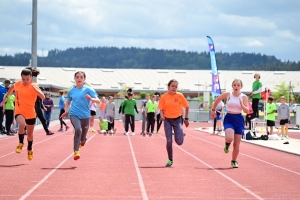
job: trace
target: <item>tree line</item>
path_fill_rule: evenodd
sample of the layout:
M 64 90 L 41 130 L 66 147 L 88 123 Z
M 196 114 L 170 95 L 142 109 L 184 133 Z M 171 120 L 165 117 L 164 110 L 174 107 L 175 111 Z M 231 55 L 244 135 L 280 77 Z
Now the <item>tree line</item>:
M 38 67 L 62 67 L 85 68 L 124 68 L 147 69 L 172 69 L 207 70 L 211 68 L 210 61 L 210 56 L 209 52 L 190 52 L 179 50 L 162 50 L 151 48 L 137 48 L 133 47 L 129 48 L 105 47 L 79 47 L 75 48 L 69 48 L 65 50 L 54 49 L 49 51 L 47 57 L 38 57 Z M 239 52 L 233 53 L 217 52 L 216 55 L 218 70 L 240 70 L 283 71 L 296 71 L 300 70 L 300 62 L 283 62 L 274 56 L 269 56 L 258 53 L 249 53 Z M 32 54 L 24 52 L 25 53 L 18 53 L 13 56 L 9 55 L 0 56 L 0 65 L 5 66 L 28 66 Z

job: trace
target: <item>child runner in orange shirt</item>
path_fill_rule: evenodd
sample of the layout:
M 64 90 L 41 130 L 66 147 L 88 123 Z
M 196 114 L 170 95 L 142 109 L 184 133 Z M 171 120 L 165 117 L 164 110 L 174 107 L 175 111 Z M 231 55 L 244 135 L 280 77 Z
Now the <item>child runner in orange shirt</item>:
M 173 79 L 168 82 L 168 92 L 161 96 L 158 107 L 160 109 L 161 121 L 164 121 L 164 128 L 167 141 L 166 146 L 168 154 L 168 161 L 165 167 L 171 167 L 173 163 L 173 159 L 172 138 L 172 127 L 174 131 L 175 142 L 179 145 L 183 145 L 184 137 L 182 126 L 182 107 L 186 108 L 185 109 L 184 123 L 187 128 L 189 124 L 188 118 L 189 110 L 189 105 L 186 99 L 181 93 L 177 92 L 178 86 L 178 80 Z
M 32 150 L 33 138 L 33 132 L 36 120 L 35 103 L 38 95 L 41 99 L 45 99 L 44 95 L 40 89 L 37 84 L 32 82 L 32 73 L 35 69 L 24 69 L 21 73 L 22 80 L 15 83 L 9 90 L 6 97 L 3 101 L 0 106 L 5 104 L 8 97 L 15 91 L 16 96 L 15 103 L 15 111 L 14 115 L 16 120 L 19 125 L 18 133 L 19 137 L 19 144 L 16 149 L 16 153 L 21 153 L 24 142 L 24 130 L 26 125 L 27 131 L 28 148 L 27 146 L 28 154 L 28 160 L 32 160 L 34 155 Z

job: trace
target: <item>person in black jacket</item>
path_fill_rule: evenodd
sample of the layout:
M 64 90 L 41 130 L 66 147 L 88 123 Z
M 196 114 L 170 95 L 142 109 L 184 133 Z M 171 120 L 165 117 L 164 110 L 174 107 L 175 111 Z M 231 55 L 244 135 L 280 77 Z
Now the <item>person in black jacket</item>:
M 50 131 L 47 127 L 46 119 L 44 117 L 42 109 L 45 110 L 47 110 L 43 103 L 42 99 L 38 97 L 37 98 L 35 104 L 35 109 L 37 116 L 42 124 L 43 127 L 46 133 L 46 135 L 53 135 L 54 133 Z M 44 91 L 44 88 L 42 87 L 40 87 L 41 91 Z

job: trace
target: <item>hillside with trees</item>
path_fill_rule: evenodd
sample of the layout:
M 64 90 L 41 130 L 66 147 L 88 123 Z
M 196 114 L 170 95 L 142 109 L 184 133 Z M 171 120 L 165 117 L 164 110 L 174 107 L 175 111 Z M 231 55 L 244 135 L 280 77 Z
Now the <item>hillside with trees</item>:
M 71 48 L 64 50 L 53 49 L 49 51 L 47 57 L 38 57 L 38 67 L 62 67 L 85 68 L 127 68 L 150 69 L 200 69 L 202 70 L 211 68 L 210 63 L 210 57 L 209 52 L 189 52 L 177 50 L 163 50 L 143 48 L 137 48 L 133 47 L 129 48 L 103 47 L 86 47 L 82 48 Z M 283 62 L 274 56 L 269 56 L 260 54 L 239 52 L 235 53 L 216 52 L 216 57 L 219 70 L 253 70 L 276 71 L 300 71 L 300 62 Z M 0 65 L 5 66 L 28 66 L 31 55 L 28 53 L 19 53 L 12 56 L 8 55 L 0 56 Z

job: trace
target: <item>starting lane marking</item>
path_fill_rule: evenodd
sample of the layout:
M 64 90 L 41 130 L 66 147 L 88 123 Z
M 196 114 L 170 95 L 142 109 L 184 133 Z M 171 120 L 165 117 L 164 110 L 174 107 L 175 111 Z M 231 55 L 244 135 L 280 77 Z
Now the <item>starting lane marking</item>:
M 72 153 L 60 163 L 53 169 L 42 179 L 35 185 L 22 196 L 19 200 L 23 200 L 30 196 L 37 188 L 41 185 L 54 173 L 69 159 L 73 156 L 73 153 Z M 87 143 L 98 134 L 96 132 L 94 135 L 89 138 L 86 142 Z
M 276 167 L 283 170 L 299 175 L 300 175 L 300 173 L 280 166 L 269 162 L 264 160 L 262 160 L 258 158 L 242 153 L 239 153 L 239 155 L 242 155 L 253 159 L 264 163 L 267 164 L 272 165 L 270 166 Z M 188 136 L 190 136 L 194 138 L 198 139 L 211 144 L 219 147 L 223 148 L 223 146 L 216 144 L 207 140 L 205 140 L 201 138 L 188 134 Z
M 263 200 L 263 198 L 253 192 L 237 182 L 237 181 L 234 180 L 228 176 L 224 174 L 218 170 L 208 164 L 202 160 L 190 153 L 185 150 L 179 146 L 177 145 L 173 145 L 178 148 L 190 156 L 197 160 L 203 164 L 216 172 L 222 176 L 236 185 L 240 188 L 247 192 L 248 193 L 256 198 L 256 199 Z M 164 139 L 164 137 L 160 135 L 159 136 Z
M 58 136 L 61 136 L 63 134 L 61 133 L 62 134 L 58 134 L 46 139 L 39 142 L 33 143 L 33 147 L 34 146 L 36 145 L 47 141 Z M 16 153 L 14 150 L 13 152 L 0 156 L 0 158 L 2 158 L 12 154 Z
M 142 199 L 144 200 L 148 200 L 147 192 L 146 191 L 143 180 L 142 181 L 142 176 L 138 166 L 135 154 L 133 148 L 130 138 L 130 136 L 127 136 L 128 138 L 129 143 L 133 159 L 135 168 L 137 175 L 140 188 L 142 195 Z

